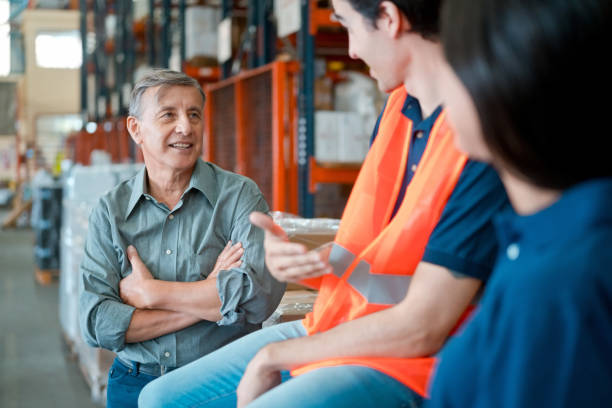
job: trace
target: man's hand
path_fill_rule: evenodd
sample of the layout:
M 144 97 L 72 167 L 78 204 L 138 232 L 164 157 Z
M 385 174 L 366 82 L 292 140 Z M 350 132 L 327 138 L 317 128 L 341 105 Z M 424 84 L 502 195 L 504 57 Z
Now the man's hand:
M 321 251 L 313 250 L 308 252 L 304 245 L 290 242 L 285 232 L 281 227 L 274 223 L 271 217 L 259 212 L 253 212 L 250 216 L 251 223 L 265 231 L 264 247 L 265 249 L 265 262 L 271 274 L 278 280 L 282 282 L 298 282 L 304 279 L 317 277 L 332 272 L 332 268 L 327 261 L 329 256 L 329 248 Z
M 281 375 L 279 370 L 267 364 L 268 359 L 267 356 L 269 347 L 263 347 L 255 356 L 248 365 L 244 373 L 237 389 L 237 407 L 241 408 L 246 406 L 264 393 L 268 391 L 281 383 Z
M 154 278 L 145 265 L 139 256 L 135 247 L 131 245 L 127 249 L 127 255 L 132 267 L 132 273 L 120 281 L 119 286 L 120 296 L 123 302 L 139 309 L 145 309 L 149 307 L 149 301 L 146 288 L 147 281 L 153 281 Z
M 229 270 L 233 268 L 238 267 L 242 264 L 241 258 L 244 252 L 244 250 L 241 243 L 239 242 L 233 245 L 232 246 L 232 241 L 229 241 L 221 253 L 218 257 L 213 271 L 209 274 L 207 278 L 216 278 L 221 270 Z

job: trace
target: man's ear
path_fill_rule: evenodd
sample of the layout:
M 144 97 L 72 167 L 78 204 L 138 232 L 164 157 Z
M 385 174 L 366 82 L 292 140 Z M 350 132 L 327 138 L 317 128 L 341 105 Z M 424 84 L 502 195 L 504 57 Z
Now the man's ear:
M 390 1 L 383 1 L 380 5 L 380 12 L 377 21 L 377 27 L 387 33 L 392 38 L 397 38 L 405 32 L 410 31 L 411 27 L 410 23 L 404 14 L 397 6 L 397 5 Z
M 127 119 L 127 129 L 130 135 L 134 142 L 138 145 L 142 144 L 142 136 L 140 130 L 140 126 L 137 118 L 133 116 L 128 116 Z

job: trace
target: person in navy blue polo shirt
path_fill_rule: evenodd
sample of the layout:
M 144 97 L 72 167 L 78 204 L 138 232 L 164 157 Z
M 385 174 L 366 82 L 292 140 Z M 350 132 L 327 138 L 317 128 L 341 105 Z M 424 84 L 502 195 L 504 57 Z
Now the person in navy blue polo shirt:
M 594 91 L 610 96 L 611 61 L 600 58 L 601 51 L 609 48 L 612 20 L 612 1 L 600 0 L 447 0 L 444 8 L 442 39 L 449 64 L 443 67 L 440 79 L 450 117 L 457 131 L 457 144 L 472 157 L 491 162 L 498 168 L 516 214 L 501 214 L 496 223 L 501 253 L 477 312 L 461 333 L 450 340 L 443 350 L 431 388 L 430 408 L 455 407 L 612 407 L 612 162 L 608 145 L 608 103 L 590 102 Z
M 468 160 L 436 226 L 430 237 L 422 261 L 439 265 L 443 265 L 457 276 L 468 276 L 486 282 L 492 270 L 498 245 L 491 220 L 497 212 L 511 208 L 498 175 L 490 165 L 478 161 Z M 419 100 L 411 95 L 407 95 L 402 110 L 403 115 L 412 121 L 413 125 L 408 152 L 408 159 L 400 192 L 394 208 L 393 217 L 399 210 L 402 200 L 422 157 L 428 142 L 430 134 L 436 121 L 443 110 L 442 106 L 438 106 L 427 116 L 423 117 L 423 112 Z M 385 104 L 372 133 L 370 146 L 378 135 L 380 121 L 386 108 Z
M 378 184 L 396 176 L 412 187 L 390 197 L 380 193 L 369 196 L 360 188 L 357 202 L 364 204 L 362 218 L 343 218 L 344 223 L 365 223 L 384 212 L 384 232 L 394 228 L 413 231 L 415 252 L 406 251 L 406 257 L 416 257 L 417 267 L 409 266 L 398 252 L 396 265 L 406 264 L 405 269 L 411 276 L 409 290 L 398 290 L 403 300 L 377 304 L 382 310 L 347 321 L 334 320 L 328 330 L 309 332 L 301 320 L 267 327 L 148 384 L 140 395 L 139 402 L 142 407 L 200 406 L 234 406 L 289 407 L 420 406 L 432 360 L 492 270 L 497 247 L 492 218 L 500 209 L 509 207 L 508 199 L 498 176 L 492 168 L 481 163 L 469 162 L 460 171 L 458 180 L 453 177 L 454 189 L 440 193 L 433 182 L 420 194 L 421 174 L 435 174 L 432 168 L 444 169 L 450 163 L 430 154 L 442 140 L 433 123 L 446 124 L 431 68 L 439 66 L 443 58 L 438 36 L 439 1 L 405 0 L 333 0 L 334 15 L 349 31 L 349 57 L 364 59 L 381 89 L 393 95 L 371 153 L 379 154 L 390 139 L 411 145 L 406 153 L 407 165 L 393 165 L 402 173 L 368 170 L 363 179 Z M 265 214 L 251 214 L 251 221 L 266 230 L 266 264 L 278 280 L 293 281 L 334 273 L 327 256 L 287 241 Z M 308 373 L 291 377 L 287 371 L 296 366 L 337 357 L 413 359 L 415 368 L 412 383 L 400 382 L 395 376 L 364 364 L 343 364 L 315 369 Z M 426 233 L 402 221 L 391 224 L 387 219 L 387 204 L 392 200 L 390 209 L 418 200 L 414 214 L 430 223 Z M 433 218 L 419 211 L 439 200 L 445 203 Z M 327 316 L 344 314 L 341 300 Z M 335 291 L 326 276 L 320 292 Z M 377 295 L 391 291 L 387 288 L 372 286 L 371 292 Z M 392 247 L 376 226 L 376 236 Z M 401 220 L 408 211 L 399 211 L 393 220 Z M 407 133 L 400 123 L 408 123 L 413 133 Z M 363 240 L 375 245 L 377 238 L 369 237 Z M 419 96 L 419 102 L 408 95 Z

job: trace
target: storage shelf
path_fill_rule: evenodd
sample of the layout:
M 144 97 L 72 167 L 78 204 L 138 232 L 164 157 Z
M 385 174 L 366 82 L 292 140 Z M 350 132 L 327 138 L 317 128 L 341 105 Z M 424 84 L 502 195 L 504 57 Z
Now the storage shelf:
M 340 23 L 336 21 L 332 21 L 331 18 L 333 11 L 327 8 L 320 8 L 316 6 L 316 2 L 311 2 L 310 17 L 310 31 L 311 35 L 316 35 L 320 27 L 341 27 Z
M 357 177 L 362 163 L 318 163 L 312 156 L 310 159 L 310 184 L 309 188 L 311 193 L 315 193 L 317 184 L 323 183 L 353 184 Z
M 189 76 L 201 82 L 214 82 L 218 81 L 221 77 L 221 71 L 219 67 L 199 67 L 191 65 L 185 62 L 183 65 L 183 72 Z

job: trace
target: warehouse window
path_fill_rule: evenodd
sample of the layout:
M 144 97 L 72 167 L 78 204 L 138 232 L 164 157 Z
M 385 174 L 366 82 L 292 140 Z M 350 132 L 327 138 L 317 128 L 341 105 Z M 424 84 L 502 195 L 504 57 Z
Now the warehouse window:
M 35 41 L 35 53 L 37 66 L 44 68 L 56 68 L 75 69 L 80 67 L 82 63 L 82 53 L 80 32 L 76 30 L 68 31 L 44 31 L 38 32 Z
M 0 0 L 0 76 L 5 76 L 9 74 L 10 70 L 10 35 L 9 37 L 10 27 L 8 23 L 10 8 L 9 0 Z

